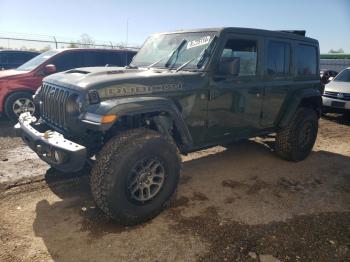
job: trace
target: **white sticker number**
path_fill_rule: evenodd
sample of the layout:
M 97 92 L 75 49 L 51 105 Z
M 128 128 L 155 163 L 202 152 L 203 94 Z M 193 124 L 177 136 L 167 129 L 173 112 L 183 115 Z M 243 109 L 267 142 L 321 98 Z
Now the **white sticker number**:
M 207 36 L 203 37 L 197 40 L 193 40 L 189 42 L 188 41 L 187 48 L 188 49 L 200 46 L 205 45 L 209 43 L 211 38 L 210 36 Z

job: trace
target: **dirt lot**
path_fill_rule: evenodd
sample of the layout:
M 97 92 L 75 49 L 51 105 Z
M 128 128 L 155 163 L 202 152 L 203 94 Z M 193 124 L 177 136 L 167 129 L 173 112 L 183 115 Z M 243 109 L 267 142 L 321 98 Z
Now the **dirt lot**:
M 24 146 L 13 129 L 3 120 L 0 125 L 0 261 L 191 261 L 195 260 L 210 261 L 350 261 L 350 124 L 337 115 L 321 119 L 319 136 L 314 151 L 307 160 L 299 163 L 290 163 L 275 156 L 271 149 L 272 139 L 258 139 L 233 145 L 228 148 L 218 147 L 184 156 L 182 177 L 177 196 L 170 208 L 150 222 L 134 227 L 120 227 L 107 218 L 94 206 L 89 190 L 87 171 L 78 174 L 62 175 L 51 170 Z

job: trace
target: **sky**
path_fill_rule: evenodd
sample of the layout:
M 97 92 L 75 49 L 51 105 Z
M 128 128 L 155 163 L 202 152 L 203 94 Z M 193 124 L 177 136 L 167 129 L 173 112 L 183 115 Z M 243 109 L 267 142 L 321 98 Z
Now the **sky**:
M 179 0 L 175 1 L 153 0 L 144 1 L 138 0 L 121 1 L 103 0 L 77 0 L 73 1 L 37 0 L 0 0 L 0 36 L 7 32 L 13 35 L 27 34 L 46 35 L 55 35 L 58 39 L 69 40 L 78 40 L 83 33 L 89 34 L 96 42 L 126 42 L 126 38 L 130 46 L 141 45 L 148 35 L 156 32 L 171 31 L 181 29 L 216 27 L 228 26 L 257 28 L 275 30 L 282 30 L 291 29 L 306 30 L 308 36 L 318 39 L 320 43 L 321 53 L 326 53 L 331 49 L 341 49 L 350 54 L 350 0 L 288 0 L 248 0 L 221 0 L 209 1 Z M 128 38 L 127 35 L 127 23 L 128 25 Z

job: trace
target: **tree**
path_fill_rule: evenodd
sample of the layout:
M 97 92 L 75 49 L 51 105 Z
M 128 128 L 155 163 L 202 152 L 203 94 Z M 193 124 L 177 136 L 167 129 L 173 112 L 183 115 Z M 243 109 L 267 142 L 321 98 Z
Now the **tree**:
M 94 46 L 95 42 L 92 37 L 85 33 L 83 34 L 82 34 L 79 41 L 78 42 L 78 46 L 86 48 L 92 48 Z
M 344 51 L 341 47 L 340 49 L 336 50 L 331 49 L 328 53 L 334 53 L 332 54 L 337 53 L 344 53 Z
M 46 52 L 45 51 L 51 50 L 51 46 L 49 45 L 46 46 L 39 50 L 42 52 Z
M 69 45 L 68 44 L 67 48 L 78 48 L 78 45 L 72 41 L 71 41 Z

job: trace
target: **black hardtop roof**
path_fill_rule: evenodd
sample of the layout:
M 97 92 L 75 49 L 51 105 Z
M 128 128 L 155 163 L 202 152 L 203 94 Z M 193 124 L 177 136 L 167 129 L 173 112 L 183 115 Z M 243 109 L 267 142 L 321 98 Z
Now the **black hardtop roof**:
M 191 32 L 208 32 L 231 33 L 246 34 L 253 35 L 257 35 L 275 37 L 291 39 L 295 40 L 306 41 L 314 43 L 318 43 L 319 42 L 315 39 L 303 36 L 300 34 L 305 30 L 281 30 L 277 31 L 261 29 L 248 28 L 236 27 L 220 27 L 216 28 L 205 28 L 195 29 L 181 30 L 170 32 L 158 33 L 161 34 L 184 33 Z

